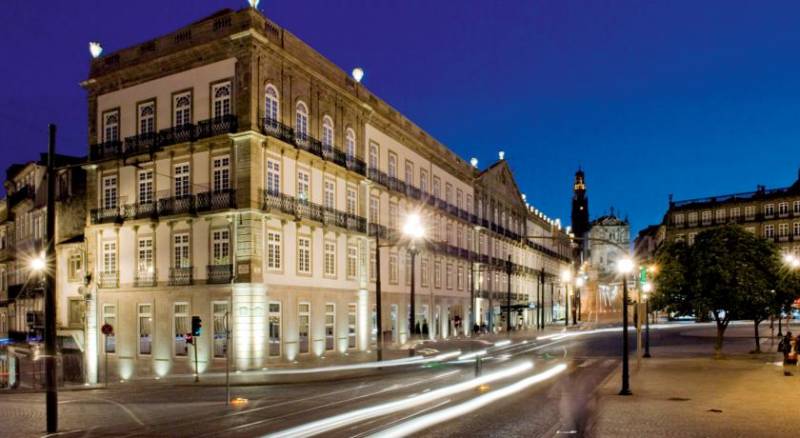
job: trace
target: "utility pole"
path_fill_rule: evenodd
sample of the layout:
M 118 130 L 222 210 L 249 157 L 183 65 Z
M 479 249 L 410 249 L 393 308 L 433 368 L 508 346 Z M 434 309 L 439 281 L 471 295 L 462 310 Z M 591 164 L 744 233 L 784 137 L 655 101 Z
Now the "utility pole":
M 45 258 L 46 262 L 45 277 L 45 334 L 46 394 L 46 429 L 49 434 L 56 433 L 58 429 L 58 404 L 56 374 L 56 311 L 55 276 L 56 272 L 55 253 L 55 189 L 56 185 L 55 156 L 55 142 L 56 128 L 55 124 L 49 124 L 49 131 L 47 174 L 46 235 L 47 242 Z

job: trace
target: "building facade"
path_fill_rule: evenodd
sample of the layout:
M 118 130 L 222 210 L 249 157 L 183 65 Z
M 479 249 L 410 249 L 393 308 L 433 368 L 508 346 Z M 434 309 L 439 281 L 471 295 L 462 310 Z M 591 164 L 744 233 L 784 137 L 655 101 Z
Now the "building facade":
M 666 228 L 666 240 L 683 240 L 692 244 L 697 233 L 709 228 L 725 224 L 738 224 L 748 231 L 775 242 L 784 251 L 800 255 L 800 173 L 798 179 L 788 187 L 769 189 L 759 185 L 754 192 L 724 195 L 678 201 L 670 200 L 668 210 L 664 217 L 663 224 Z
M 631 248 L 630 227 L 627 219 L 621 219 L 615 215 L 613 209 L 611 213 L 600 217 L 592 221 L 588 232 L 583 256 L 586 263 L 586 271 L 588 276 L 587 289 L 582 306 L 582 310 L 586 318 L 590 320 L 608 318 L 615 318 L 622 307 L 622 282 L 616 270 L 617 261 L 630 255 Z
M 83 87 L 88 91 L 90 148 L 87 169 L 86 262 L 87 379 L 98 380 L 97 356 L 107 354 L 114 377 L 154 376 L 195 371 L 193 348 L 197 348 L 199 372 L 223 367 L 228 353 L 238 370 L 259 369 L 274 362 L 369 350 L 376 339 L 376 312 L 380 311 L 387 343 L 396 346 L 408 341 L 411 268 L 416 278 L 415 324 L 427 327 L 427 336 L 440 338 L 469 333 L 473 309 L 479 321 L 500 318 L 510 275 L 516 326 L 534 323 L 528 308 L 542 272 L 556 300 L 558 271 L 571 262 L 569 242 L 559 225 L 531 207 L 518 193 L 493 189 L 484 182 L 500 168 L 507 184 L 514 184 L 504 160 L 483 172 L 460 158 L 286 30 L 251 8 L 236 11 L 225 10 L 160 38 L 95 59 Z M 399 230 L 410 213 L 420 214 L 426 232 L 414 267 L 410 266 L 409 243 Z M 203 334 L 190 346 L 185 339 L 192 315 L 204 320 Z M 375 309 L 374 288 L 379 274 L 382 285 L 382 309 Z M 544 242 L 526 238 L 532 232 L 556 236 Z M 380 274 L 376 269 L 376 237 L 380 238 Z M 106 323 L 114 332 L 106 337 L 99 330 Z

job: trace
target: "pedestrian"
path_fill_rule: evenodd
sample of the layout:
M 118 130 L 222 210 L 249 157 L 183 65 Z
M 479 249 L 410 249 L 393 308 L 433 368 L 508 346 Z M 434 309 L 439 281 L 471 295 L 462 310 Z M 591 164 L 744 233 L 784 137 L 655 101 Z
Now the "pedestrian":
M 791 372 L 788 371 L 787 366 L 791 365 L 795 365 L 797 361 L 796 351 L 794 351 L 794 358 L 789 357 L 793 354 L 793 338 L 790 332 L 787 331 L 786 335 L 782 338 L 779 344 L 779 351 L 783 354 L 784 376 L 792 376 Z

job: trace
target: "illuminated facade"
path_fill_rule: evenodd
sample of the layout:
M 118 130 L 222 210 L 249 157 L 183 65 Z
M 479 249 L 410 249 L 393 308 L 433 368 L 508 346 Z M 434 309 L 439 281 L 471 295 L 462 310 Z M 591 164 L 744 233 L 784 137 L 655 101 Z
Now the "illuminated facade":
M 114 375 L 126 379 L 134 376 L 192 372 L 194 352 L 184 339 L 192 315 L 203 318 L 203 333 L 197 340 L 200 372 L 223 367 L 228 351 L 237 369 L 259 369 L 275 362 L 370 350 L 375 338 L 375 237 L 380 235 L 383 337 L 391 345 L 400 345 L 408 339 L 410 269 L 407 240 L 398 232 L 410 211 L 422 215 L 426 235 L 416 262 L 416 321 L 429 337 L 446 337 L 468 333 L 471 289 L 477 288 L 476 302 L 487 297 L 483 292 L 507 290 L 497 273 L 507 271 L 506 258 L 511 253 L 515 305 L 524 308 L 544 266 L 551 278 L 569 261 L 570 249 L 558 224 L 528 206 L 517 192 L 493 194 L 479 183 L 484 174 L 453 153 L 286 30 L 249 8 L 238 11 L 225 10 L 163 37 L 95 59 L 84 85 L 90 102 L 86 240 L 90 296 L 87 313 L 88 338 L 100 354 L 108 353 Z M 561 237 L 538 243 L 524 239 L 530 229 Z M 113 336 L 103 337 L 97 331 L 105 322 L 115 327 Z M 532 316 L 520 310 L 521 324 L 533 324 Z M 231 346 L 225 339 L 226 320 L 232 333 Z

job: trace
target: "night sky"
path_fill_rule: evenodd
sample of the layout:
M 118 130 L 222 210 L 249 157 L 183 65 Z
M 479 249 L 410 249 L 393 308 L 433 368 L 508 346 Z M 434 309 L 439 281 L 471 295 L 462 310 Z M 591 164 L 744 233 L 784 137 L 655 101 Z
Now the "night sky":
M 800 2 L 708 0 L 700 1 L 657 1 L 405 0 L 401 1 L 263 0 L 259 9 L 347 71 L 358 65 L 366 70 L 365 85 L 464 158 L 477 157 L 482 167 L 494 161 L 502 148 L 530 202 L 551 216 L 568 223 L 573 173 L 580 164 L 586 170 L 591 217 L 602 215 L 612 206 L 630 216 L 634 232 L 661 219 L 671 192 L 677 199 L 752 190 L 760 183 L 772 187 L 792 184 L 800 162 L 797 152 L 800 135 L 800 25 Z M 162 35 L 225 7 L 237 9 L 247 4 L 242 0 L 154 0 L 118 1 L 52 0 L 44 2 L 6 0 L 0 13 L 3 66 L 0 70 L 1 167 L 31 159 L 46 148 L 46 123 L 59 124 L 59 152 L 86 155 L 87 100 L 78 83 L 87 77 L 89 64 L 88 40 L 100 40 L 107 53 Z

